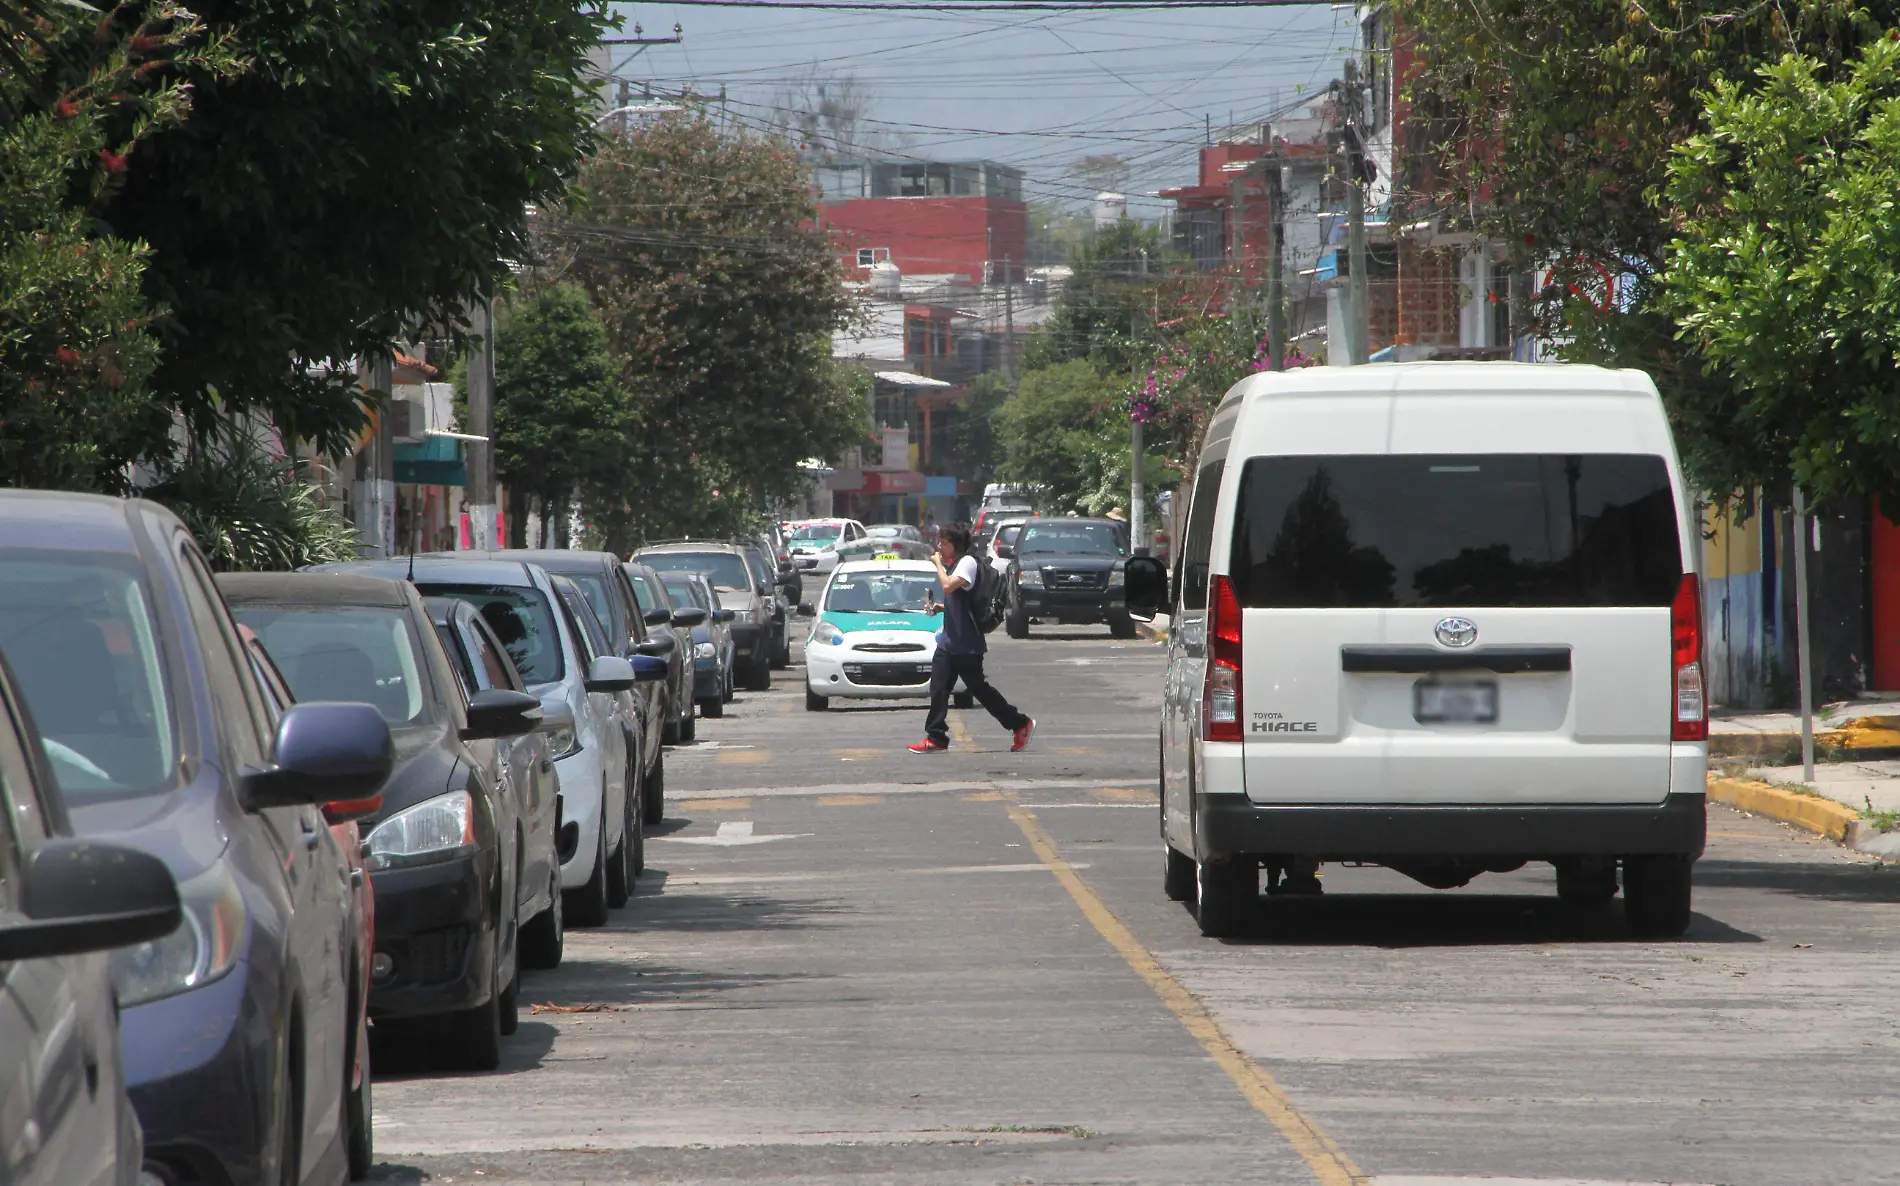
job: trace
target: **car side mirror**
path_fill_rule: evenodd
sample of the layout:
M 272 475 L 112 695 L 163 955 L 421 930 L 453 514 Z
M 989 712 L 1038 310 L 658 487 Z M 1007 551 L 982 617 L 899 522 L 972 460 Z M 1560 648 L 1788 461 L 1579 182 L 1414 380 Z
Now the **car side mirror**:
M 269 765 L 244 771 L 240 795 L 247 809 L 318 805 L 331 801 L 360 799 L 379 793 L 394 764 L 394 747 L 388 727 L 380 712 L 370 704 L 351 702 L 313 703 L 292 705 L 280 719 Z
M 636 655 L 630 662 L 634 682 L 646 683 L 664 680 L 669 672 L 669 664 L 665 659 L 648 655 Z
M 538 731 L 551 734 L 574 729 L 576 722 L 571 708 L 565 700 L 557 694 L 543 699 L 540 703 L 542 714 L 538 726 Z
M 54 839 L 36 848 L 22 878 L 20 902 L 26 921 L 0 926 L 0 962 L 101 951 L 158 939 L 176 930 L 183 916 L 175 883 L 162 859 L 137 849 L 89 840 Z
M 1169 605 L 1167 570 L 1158 559 L 1147 556 L 1136 556 L 1127 559 L 1124 574 L 1126 603 L 1130 617 L 1150 622 L 1155 615 Z
M 722 608 L 718 611 L 717 620 L 728 624 L 736 619 L 736 612 L 729 608 Z
M 615 693 L 630 690 L 636 681 L 636 669 L 630 660 L 613 656 L 604 655 L 593 659 L 584 684 L 588 692 Z M 643 655 L 635 658 L 648 658 Z
M 815 606 L 810 602 L 801 602 L 797 607 L 796 611 L 798 616 L 807 618 L 815 616 Z
M 535 731 L 541 724 L 545 715 L 542 702 L 535 697 L 508 689 L 485 689 L 475 693 L 470 699 L 466 711 L 468 725 L 459 732 L 463 740 L 487 740 L 521 736 Z
M 658 626 L 666 624 L 669 620 L 670 616 L 667 610 L 657 607 L 644 613 L 643 619 L 647 626 Z
M 670 633 L 656 634 L 641 642 L 635 646 L 629 658 L 639 655 L 654 656 L 652 655 L 664 656 L 670 654 L 678 643 Z
M 1006 559 L 1013 558 L 1016 553 L 1014 545 L 1003 543 L 997 543 L 992 546 L 992 551 L 995 556 Z
M 383 804 L 382 793 L 359 799 L 335 800 L 322 804 L 321 811 L 326 823 L 333 825 L 343 824 L 369 816 L 381 811 Z
M 708 613 L 705 609 L 695 606 L 674 611 L 671 618 L 671 624 L 676 627 L 689 628 L 704 624 L 708 617 Z

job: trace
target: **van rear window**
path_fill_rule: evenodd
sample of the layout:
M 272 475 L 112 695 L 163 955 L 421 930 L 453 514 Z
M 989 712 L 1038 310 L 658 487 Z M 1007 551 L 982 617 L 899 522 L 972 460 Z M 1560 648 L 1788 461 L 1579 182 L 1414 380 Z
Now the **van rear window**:
M 1659 455 L 1553 454 L 1261 456 L 1247 461 L 1239 488 L 1230 568 L 1236 596 L 1243 606 L 1263 608 L 1412 607 L 1667 606 L 1684 571 L 1674 502 L 1664 461 Z

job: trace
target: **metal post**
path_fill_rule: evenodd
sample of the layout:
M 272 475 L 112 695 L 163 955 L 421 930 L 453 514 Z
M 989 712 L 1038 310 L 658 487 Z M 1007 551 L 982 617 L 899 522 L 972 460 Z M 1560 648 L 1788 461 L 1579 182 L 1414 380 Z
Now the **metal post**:
M 1270 189 L 1269 231 L 1270 237 L 1267 283 L 1267 329 L 1270 371 L 1280 372 L 1285 369 L 1287 343 L 1286 338 L 1284 263 L 1285 196 L 1282 167 L 1277 159 L 1268 161 L 1267 167 Z
M 1807 562 L 1809 522 L 1804 493 L 1798 484 L 1794 488 L 1793 507 L 1793 521 L 1799 690 L 1801 717 L 1801 745 L 1804 783 L 1814 782 L 1814 760 L 1812 674 L 1809 617 L 1808 567 Z
M 1235 174 L 1230 183 L 1230 255 L 1234 271 L 1229 307 L 1231 312 L 1238 312 L 1245 283 L 1243 270 L 1245 201 L 1244 197 L 1245 171 Z
M 1349 267 L 1349 362 L 1355 366 L 1369 362 L 1369 311 L 1367 289 L 1367 251 L 1365 227 L 1366 173 L 1359 115 L 1360 87 L 1356 60 L 1350 58 L 1344 63 L 1343 80 L 1347 117 L 1345 143 L 1347 152 Z
M 1142 554 L 1146 544 L 1145 537 L 1144 424 L 1138 419 L 1131 419 L 1131 490 L 1129 515 L 1131 554 Z
M 482 337 L 477 356 L 468 370 L 467 400 L 470 423 L 464 428 L 467 433 L 487 439 L 467 442 L 468 480 L 465 502 L 470 524 L 470 542 L 473 549 L 484 550 L 500 546 L 494 535 L 496 513 L 493 464 L 493 399 L 495 366 L 492 300 L 485 297 L 476 301 L 471 308 L 471 328 Z

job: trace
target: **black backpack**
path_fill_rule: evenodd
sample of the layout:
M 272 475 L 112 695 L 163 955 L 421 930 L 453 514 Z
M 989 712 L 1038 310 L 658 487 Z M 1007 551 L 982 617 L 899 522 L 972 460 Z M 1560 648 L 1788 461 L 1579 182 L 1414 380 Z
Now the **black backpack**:
M 989 564 L 978 559 L 978 580 L 970 593 L 973 621 L 980 633 L 987 634 L 993 632 L 1003 621 L 1007 613 L 1007 603 L 1005 583 Z

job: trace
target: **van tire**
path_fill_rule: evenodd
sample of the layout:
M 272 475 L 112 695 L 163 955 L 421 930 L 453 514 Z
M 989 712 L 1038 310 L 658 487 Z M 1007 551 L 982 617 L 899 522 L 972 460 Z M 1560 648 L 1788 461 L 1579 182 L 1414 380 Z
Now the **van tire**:
M 1188 902 L 1195 898 L 1195 863 L 1191 858 L 1182 853 L 1164 840 L 1164 892 L 1169 901 Z
M 1647 937 L 1666 938 L 1681 936 L 1688 928 L 1692 917 L 1692 858 L 1681 853 L 1629 857 L 1624 860 L 1625 917 L 1632 930 Z
M 1243 856 L 1235 856 L 1219 862 L 1198 861 L 1195 866 L 1195 898 L 1196 918 L 1203 936 L 1214 938 L 1234 937 L 1242 932 L 1257 905 L 1259 896 L 1259 867 L 1253 859 Z

